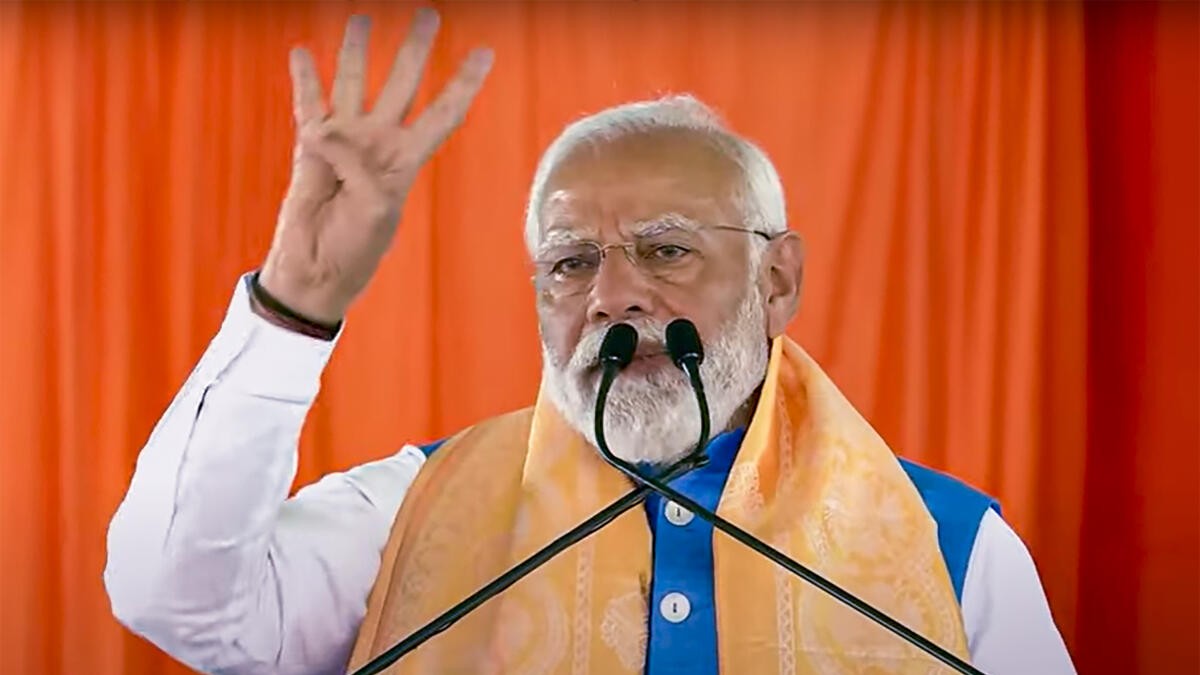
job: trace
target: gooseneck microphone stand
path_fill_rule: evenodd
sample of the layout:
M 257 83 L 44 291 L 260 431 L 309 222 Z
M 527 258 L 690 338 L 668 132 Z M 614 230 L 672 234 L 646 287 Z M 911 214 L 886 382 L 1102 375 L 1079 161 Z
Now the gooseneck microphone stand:
M 984 675 L 980 671 L 948 651 L 847 591 L 667 485 L 661 478 L 643 476 L 634 465 L 615 456 L 609 449 L 605 440 L 603 418 L 604 404 L 615 377 L 630 361 L 637 343 L 636 330 L 628 324 L 618 324 L 610 328 L 601 348 L 602 360 L 604 369 L 597 397 L 595 424 L 595 434 L 598 447 L 606 461 L 637 483 L 651 489 L 702 518 L 714 527 L 830 595 L 956 671 L 970 675 Z M 685 319 L 676 319 L 667 327 L 667 346 L 676 364 L 686 372 L 695 387 L 700 383 L 699 368 L 702 357 L 699 337 L 693 324 Z M 603 358 L 607 352 L 612 358 Z
M 597 531 L 623 513 L 644 501 L 651 491 L 647 485 L 639 485 L 633 490 L 556 539 L 379 655 L 354 672 L 354 675 L 374 675 L 382 672 L 399 659 L 436 635 L 442 632 L 479 606 L 505 590 L 566 549 Z M 692 453 L 670 466 L 657 477 L 661 480 L 671 480 L 707 463 L 708 459 L 704 452 L 710 433 L 710 419 L 707 403 L 697 373 L 693 385 L 700 409 L 701 427 L 699 441 Z M 606 371 L 611 367 L 619 370 L 629 363 L 636 348 L 637 335 L 630 326 L 629 331 L 611 338 L 606 334 L 607 352 L 602 350 L 601 359 Z M 597 406 L 604 405 L 604 399 L 598 399 Z M 633 340 L 626 345 L 620 340 Z

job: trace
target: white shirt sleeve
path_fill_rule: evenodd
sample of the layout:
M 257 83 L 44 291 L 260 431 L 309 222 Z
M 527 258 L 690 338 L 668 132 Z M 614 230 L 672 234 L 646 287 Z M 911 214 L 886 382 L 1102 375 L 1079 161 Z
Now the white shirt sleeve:
M 1075 670 L 1062 638 L 1054 622 L 1033 560 L 1020 538 L 998 514 L 989 508 L 981 521 L 965 576 L 962 598 L 962 610 L 973 665 L 988 675 L 1074 675 Z
M 239 284 L 220 330 L 142 448 L 128 492 L 110 524 L 104 581 L 115 616 L 125 625 L 191 667 L 205 672 L 237 674 L 343 673 L 395 514 L 425 455 L 410 445 L 391 457 L 327 477 L 286 499 L 296 468 L 297 440 L 334 344 L 296 334 L 268 323 L 251 311 L 245 282 Z

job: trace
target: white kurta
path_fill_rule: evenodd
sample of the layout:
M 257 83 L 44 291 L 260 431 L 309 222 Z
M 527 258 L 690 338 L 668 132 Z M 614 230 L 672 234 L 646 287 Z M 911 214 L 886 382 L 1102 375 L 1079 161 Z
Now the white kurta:
M 130 488 L 111 523 L 104 581 L 116 616 L 121 622 L 189 666 L 208 673 L 343 674 L 395 514 L 425 455 L 410 445 L 390 457 L 326 477 L 286 498 L 296 470 L 298 436 L 335 343 L 304 337 L 269 324 L 250 310 L 245 283 L 239 283 L 221 328 L 142 448 Z M 1017 534 L 990 509 L 982 519 L 968 565 L 961 601 L 969 649 L 975 666 L 992 675 L 1055 675 L 1075 672 L 1052 618 L 1033 561 Z

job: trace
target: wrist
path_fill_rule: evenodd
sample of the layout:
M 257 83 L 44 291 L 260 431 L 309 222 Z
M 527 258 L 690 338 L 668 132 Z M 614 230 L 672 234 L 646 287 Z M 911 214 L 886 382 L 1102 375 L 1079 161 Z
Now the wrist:
M 336 337 L 342 325 L 343 320 L 330 321 L 319 319 L 300 312 L 278 299 L 260 283 L 260 271 L 255 271 L 248 280 L 251 309 L 257 315 L 276 326 L 314 338 L 330 341 Z

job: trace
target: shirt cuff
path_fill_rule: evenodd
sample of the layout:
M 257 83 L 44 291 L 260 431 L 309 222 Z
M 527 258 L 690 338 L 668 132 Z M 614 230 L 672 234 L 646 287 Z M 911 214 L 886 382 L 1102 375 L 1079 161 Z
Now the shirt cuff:
M 297 403 L 311 403 L 319 391 L 320 377 L 342 332 L 338 332 L 331 341 L 310 337 L 278 326 L 258 315 L 252 309 L 249 291 L 250 274 L 245 274 L 238 284 L 215 343 L 230 344 L 224 366 L 216 380 L 251 395 Z

